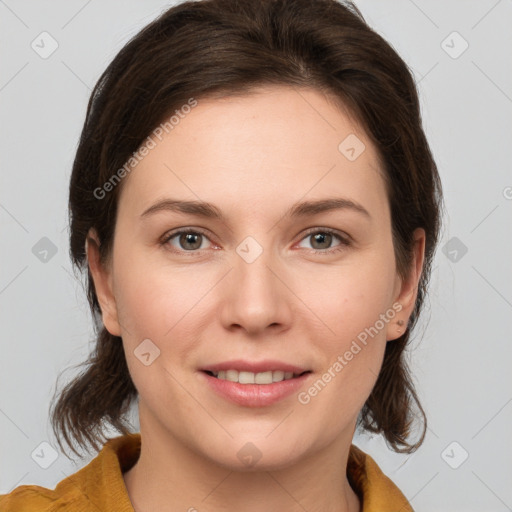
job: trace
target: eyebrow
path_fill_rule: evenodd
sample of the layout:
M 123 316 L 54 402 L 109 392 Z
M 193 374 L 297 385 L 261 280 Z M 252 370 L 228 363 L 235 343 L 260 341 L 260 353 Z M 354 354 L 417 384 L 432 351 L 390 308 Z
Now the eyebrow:
M 141 219 L 146 218 L 158 212 L 167 211 L 193 215 L 205 218 L 216 219 L 225 222 L 225 218 L 221 211 L 214 205 L 210 203 L 201 201 L 184 201 L 167 198 L 159 201 L 148 208 L 140 215 Z M 294 218 L 300 218 L 314 215 L 329 211 L 338 210 L 348 210 L 363 214 L 366 218 L 371 218 L 369 212 L 360 204 L 350 199 L 333 197 L 319 200 L 307 201 L 294 204 L 285 214 L 285 217 Z

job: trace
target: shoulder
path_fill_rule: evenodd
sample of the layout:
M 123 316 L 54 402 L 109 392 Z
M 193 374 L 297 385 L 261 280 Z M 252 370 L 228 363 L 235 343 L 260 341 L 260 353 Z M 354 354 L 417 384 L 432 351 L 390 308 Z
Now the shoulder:
M 105 510 L 111 512 L 134 512 L 123 481 L 123 472 L 129 469 L 136 461 L 140 453 L 140 434 L 129 434 L 111 439 L 105 444 L 100 452 L 86 465 L 76 472 L 61 480 L 53 490 L 36 485 L 22 485 L 17 487 L 8 494 L 0 494 L 0 512 L 97 512 Z
M 64 480 L 53 490 L 36 485 L 22 485 L 15 488 L 14 490 L 7 494 L 0 495 L 0 512 L 96 512 L 99 510 L 81 491 L 78 487 L 70 489 L 66 486 L 70 478 Z
M 0 495 L 0 512 L 52 512 L 63 508 L 59 503 L 60 499 L 52 490 L 36 485 L 22 485 L 17 487 L 9 493 Z
M 412 508 L 405 496 L 392 480 L 386 475 L 382 471 L 374 459 L 355 445 L 352 445 L 349 454 L 349 458 L 347 468 L 347 475 L 352 486 L 358 495 L 363 505 L 362 512 L 372 512 L 377 511 L 381 512 L 399 510 L 402 512 L 413 512 Z

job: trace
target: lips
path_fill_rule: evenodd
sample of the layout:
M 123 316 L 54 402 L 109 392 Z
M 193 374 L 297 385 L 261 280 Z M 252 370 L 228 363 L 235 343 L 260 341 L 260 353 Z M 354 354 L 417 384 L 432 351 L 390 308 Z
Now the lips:
M 278 402 L 298 391 L 308 382 L 312 379 L 313 372 L 308 368 L 276 360 L 250 361 L 238 359 L 216 363 L 200 368 L 201 381 L 219 396 L 238 405 L 246 407 L 266 407 Z
M 285 362 L 274 360 L 266 360 L 258 362 L 242 360 L 231 360 L 206 366 L 200 370 L 216 374 L 221 371 L 235 370 L 239 372 L 248 372 L 256 374 L 260 373 L 269 372 L 281 371 L 285 373 L 290 373 L 298 375 L 311 370 L 308 368 L 290 364 Z
M 314 378 L 314 374 L 309 371 L 305 371 L 299 376 L 290 378 L 275 382 L 268 382 L 267 376 L 267 383 L 242 383 L 216 377 L 209 371 L 198 371 L 200 381 L 205 383 L 215 394 L 239 406 L 248 407 L 265 407 L 270 406 L 298 392 Z M 255 376 L 267 373 L 267 372 L 261 372 L 257 374 L 250 374 Z M 244 372 L 233 371 L 237 374 L 244 374 Z M 219 372 L 228 372 L 231 370 L 220 370 Z M 276 372 L 269 372 L 273 375 Z

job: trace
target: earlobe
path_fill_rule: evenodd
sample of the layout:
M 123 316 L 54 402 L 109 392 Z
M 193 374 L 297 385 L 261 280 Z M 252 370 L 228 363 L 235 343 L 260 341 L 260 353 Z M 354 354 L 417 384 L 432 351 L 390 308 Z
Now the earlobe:
M 386 333 L 387 334 L 386 339 L 388 341 L 392 341 L 397 339 L 403 335 L 407 329 L 407 324 L 410 314 L 404 313 L 404 309 L 400 309 L 400 311 L 395 318 L 396 319 L 388 323 Z M 394 304 L 399 304 L 398 302 Z
M 85 252 L 89 268 L 93 281 L 97 298 L 101 308 L 103 322 L 106 328 L 112 335 L 121 336 L 121 331 L 118 319 L 117 309 L 112 287 L 112 276 L 110 270 L 104 267 L 100 260 L 100 253 L 99 249 L 100 245 L 99 238 L 94 228 L 91 228 L 86 238 L 85 247 Z
M 388 324 L 387 333 L 387 340 L 390 341 L 398 338 L 403 335 L 406 330 L 409 319 L 415 307 L 419 283 L 422 275 L 425 252 L 425 248 L 426 236 L 423 228 L 418 228 L 413 232 L 414 244 L 412 258 L 408 275 L 406 279 L 400 281 L 400 287 L 398 295 L 394 302 L 400 304 L 401 308 L 397 314 L 394 321 Z

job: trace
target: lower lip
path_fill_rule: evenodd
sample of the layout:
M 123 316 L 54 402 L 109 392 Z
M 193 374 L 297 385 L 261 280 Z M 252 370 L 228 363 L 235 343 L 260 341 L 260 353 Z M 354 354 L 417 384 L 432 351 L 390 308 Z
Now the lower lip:
M 308 373 L 302 375 L 298 377 L 269 384 L 242 384 L 216 378 L 201 370 L 201 372 L 208 384 L 216 393 L 229 400 L 239 405 L 247 407 L 262 407 L 271 405 L 297 392 L 303 386 L 305 382 L 312 374 Z

